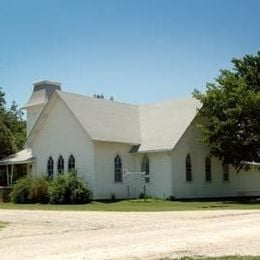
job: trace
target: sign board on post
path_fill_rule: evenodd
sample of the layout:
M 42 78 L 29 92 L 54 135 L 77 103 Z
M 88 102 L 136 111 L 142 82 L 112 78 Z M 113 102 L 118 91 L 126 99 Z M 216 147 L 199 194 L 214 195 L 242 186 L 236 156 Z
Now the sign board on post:
M 127 190 L 128 200 L 131 196 L 134 197 L 139 197 L 139 196 L 143 191 L 144 195 L 144 199 L 146 194 L 145 181 L 145 172 L 130 172 L 126 169 L 124 169 L 123 172 L 123 183 L 127 184 Z M 133 194 L 133 191 L 135 191 L 135 194 Z M 139 189 L 139 193 L 138 195 L 138 191 Z M 132 194 L 129 193 L 132 192 Z

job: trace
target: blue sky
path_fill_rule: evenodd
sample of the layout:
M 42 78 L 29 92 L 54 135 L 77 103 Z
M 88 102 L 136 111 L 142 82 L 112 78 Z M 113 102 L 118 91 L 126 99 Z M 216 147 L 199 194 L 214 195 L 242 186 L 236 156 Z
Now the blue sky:
M 20 106 L 26 102 L 32 90 L 32 83 L 41 80 L 47 79 L 61 82 L 64 90 L 89 95 L 96 93 L 102 93 L 107 96 L 114 96 L 117 101 L 136 103 L 148 103 L 178 97 L 187 96 L 191 94 L 194 88 L 204 91 L 206 82 L 212 81 L 218 74 L 220 68 L 231 68 L 230 60 L 234 57 L 241 57 L 245 54 L 255 54 L 260 48 L 260 1 L 256 0 L 114 0 L 0 0 L 0 85 L 6 93 L 8 102 L 15 99 Z

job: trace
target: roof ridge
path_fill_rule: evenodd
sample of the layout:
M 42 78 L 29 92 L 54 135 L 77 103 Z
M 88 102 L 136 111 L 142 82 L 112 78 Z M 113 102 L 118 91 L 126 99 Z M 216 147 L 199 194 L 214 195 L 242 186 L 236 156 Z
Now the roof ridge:
M 133 104 L 119 101 L 115 100 L 110 100 L 103 98 L 105 99 L 101 99 L 86 95 L 75 93 L 74 92 L 62 91 L 57 90 L 57 92 L 61 93 L 62 94 L 72 95 L 77 96 L 82 98 L 86 98 L 97 101 L 98 102 L 102 102 L 115 104 L 119 104 L 131 106 L 138 106 L 138 104 Z
M 93 100 L 109 103 L 111 102 L 112 103 L 125 105 L 132 106 L 138 106 L 138 107 L 155 105 L 164 104 L 175 102 L 178 102 L 190 100 L 196 100 L 196 98 L 191 95 L 190 96 L 180 97 L 176 97 L 168 99 L 162 101 L 158 101 L 149 103 L 141 104 L 136 104 L 119 101 L 115 100 L 101 99 L 93 97 L 88 95 L 80 94 L 72 92 L 60 90 L 55 90 L 58 92 L 62 94 L 72 95 L 77 96 L 83 98 L 87 98 Z

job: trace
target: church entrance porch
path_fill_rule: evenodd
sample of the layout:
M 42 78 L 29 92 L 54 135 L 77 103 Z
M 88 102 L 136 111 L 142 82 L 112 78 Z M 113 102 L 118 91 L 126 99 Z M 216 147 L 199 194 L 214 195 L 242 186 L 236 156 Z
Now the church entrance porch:
M 31 149 L 25 149 L 15 154 L 9 156 L 0 160 L 0 201 L 5 202 L 3 201 L 8 201 L 9 196 L 8 196 L 14 183 L 20 178 L 24 176 L 30 176 L 32 175 L 32 171 L 33 165 L 35 162 L 35 158 L 32 156 Z

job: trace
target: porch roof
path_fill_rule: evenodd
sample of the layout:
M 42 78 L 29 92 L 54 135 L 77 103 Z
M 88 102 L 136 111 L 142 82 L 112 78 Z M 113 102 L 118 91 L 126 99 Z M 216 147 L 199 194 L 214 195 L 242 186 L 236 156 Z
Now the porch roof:
M 260 162 L 256 162 L 252 161 L 252 162 L 247 161 L 243 161 L 240 163 L 252 166 L 260 167 Z
M 0 165 L 10 165 L 23 164 L 27 164 L 32 162 L 35 158 L 32 154 L 32 150 L 29 148 L 27 148 L 17 153 L 11 155 L 7 157 L 0 160 Z

